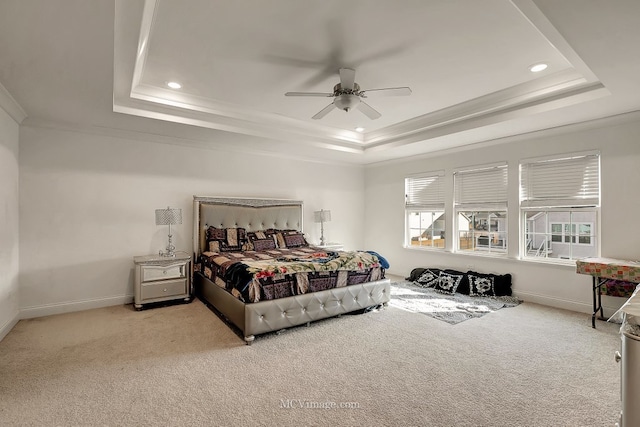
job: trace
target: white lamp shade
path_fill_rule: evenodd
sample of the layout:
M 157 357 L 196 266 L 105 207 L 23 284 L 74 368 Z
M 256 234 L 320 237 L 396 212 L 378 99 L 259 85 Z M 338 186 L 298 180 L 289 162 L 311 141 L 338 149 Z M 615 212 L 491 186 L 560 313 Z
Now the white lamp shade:
M 314 214 L 314 220 L 316 223 L 327 222 L 331 221 L 331 211 L 327 210 L 321 210 L 319 211 L 315 211 Z

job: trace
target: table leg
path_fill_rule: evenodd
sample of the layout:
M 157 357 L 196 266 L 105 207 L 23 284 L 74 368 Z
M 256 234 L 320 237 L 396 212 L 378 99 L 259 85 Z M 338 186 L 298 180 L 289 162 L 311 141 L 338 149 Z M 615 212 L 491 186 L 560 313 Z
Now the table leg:
M 592 275 L 592 296 L 593 302 L 592 323 L 592 328 L 595 328 L 595 322 L 597 310 L 596 294 L 597 290 L 598 292 L 599 286 L 597 286 L 598 281 L 596 277 Z
M 600 287 L 606 283 L 606 279 L 600 280 L 600 278 L 592 275 L 593 290 L 592 295 L 593 303 L 592 324 L 592 328 L 595 328 L 595 322 L 598 311 L 600 312 L 600 319 L 604 319 L 603 309 L 602 304 L 601 296 Z

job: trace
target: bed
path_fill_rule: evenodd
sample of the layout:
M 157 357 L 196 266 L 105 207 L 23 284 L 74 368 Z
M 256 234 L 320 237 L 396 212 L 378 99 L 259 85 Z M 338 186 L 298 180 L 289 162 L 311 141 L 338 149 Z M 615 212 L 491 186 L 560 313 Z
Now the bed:
M 194 196 L 194 237 L 194 261 L 193 281 L 196 295 L 241 332 L 246 343 L 250 345 L 257 335 L 280 330 L 343 314 L 379 306 L 386 306 L 390 298 L 390 280 L 385 278 L 386 260 L 377 253 L 369 251 L 330 251 L 308 244 L 303 235 L 303 202 L 298 200 L 208 197 Z

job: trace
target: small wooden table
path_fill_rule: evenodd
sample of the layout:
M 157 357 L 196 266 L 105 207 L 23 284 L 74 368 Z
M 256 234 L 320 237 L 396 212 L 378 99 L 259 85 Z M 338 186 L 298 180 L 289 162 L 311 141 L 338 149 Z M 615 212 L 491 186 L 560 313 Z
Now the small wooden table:
M 592 319 L 592 327 L 595 328 L 596 313 L 600 311 L 600 317 L 603 318 L 603 312 L 600 289 L 610 279 L 619 280 L 632 283 L 640 283 L 640 262 L 614 259 L 593 257 L 581 259 L 576 261 L 576 272 L 580 274 L 592 275 L 593 308 Z

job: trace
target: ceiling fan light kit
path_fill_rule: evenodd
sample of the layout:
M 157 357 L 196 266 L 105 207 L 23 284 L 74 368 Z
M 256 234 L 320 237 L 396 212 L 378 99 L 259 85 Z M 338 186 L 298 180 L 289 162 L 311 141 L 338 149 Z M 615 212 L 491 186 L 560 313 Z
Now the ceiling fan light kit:
M 335 97 L 333 104 L 338 108 L 347 112 L 351 109 L 357 106 L 361 102 L 360 98 L 356 95 L 342 94 L 344 95 L 339 95 Z
M 355 70 L 347 68 L 342 68 L 339 70 L 340 78 L 340 83 L 335 85 L 332 93 L 302 92 L 287 92 L 284 96 L 310 96 L 333 97 L 334 101 L 311 118 L 316 119 L 321 119 L 335 108 L 348 112 L 356 107 L 364 114 L 371 119 L 374 120 L 382 116 L 380 113 L 362 100 L 367 97 L 366 92 L 371 91 L 378 95 L 397 96 L 407 96 L 411 94 L 411 89 L 406 87 L 360 90 L 360 86 L 355 81 Z

